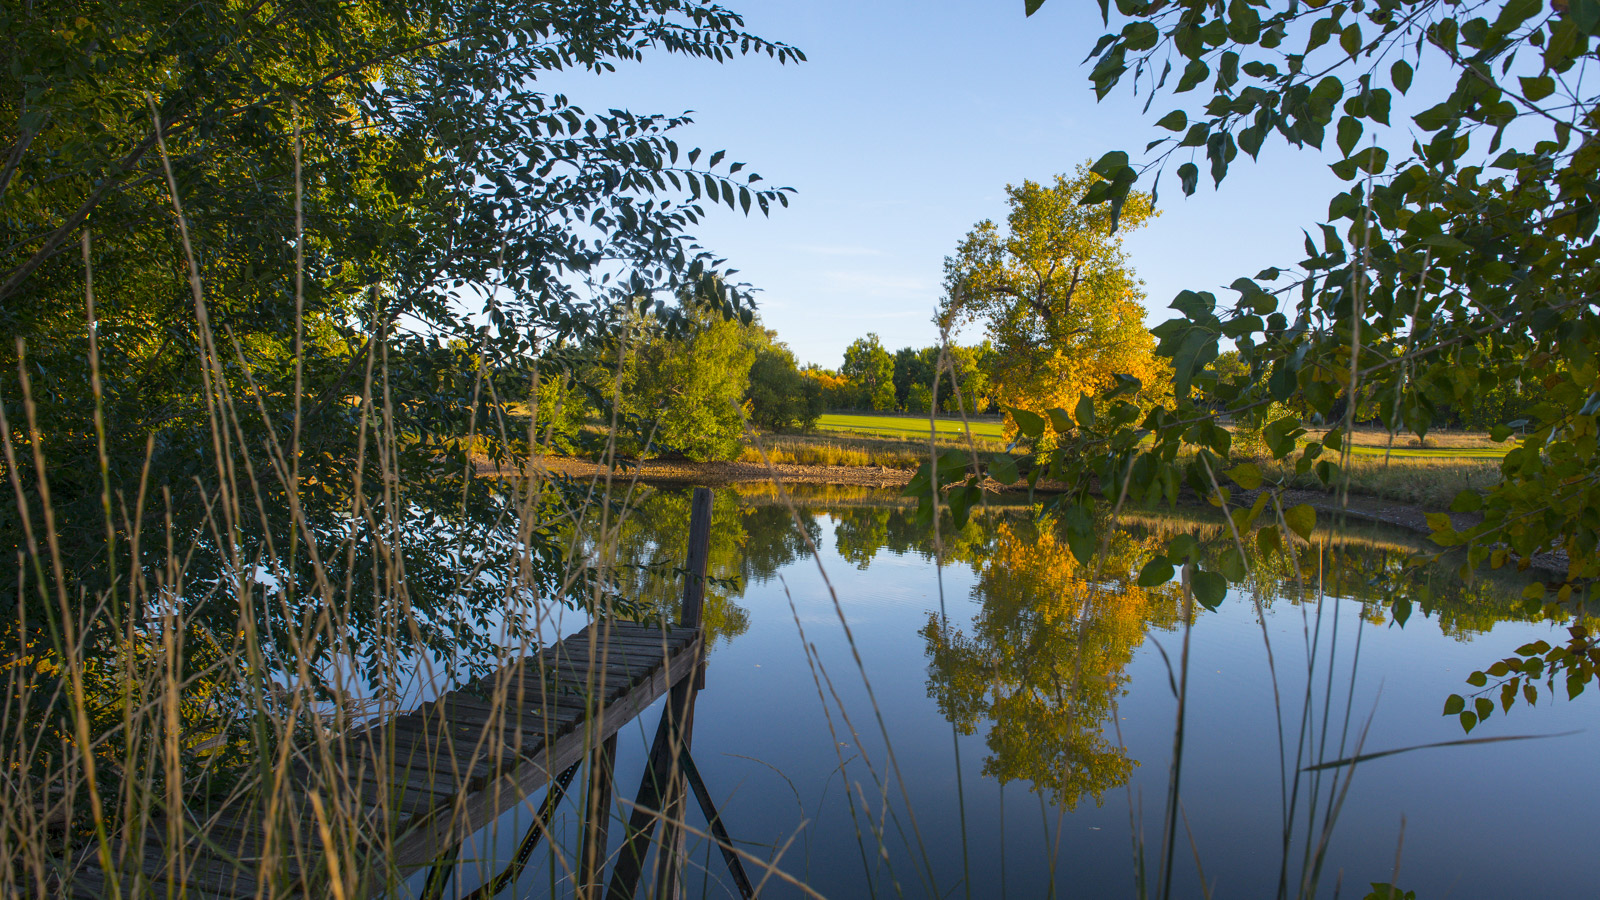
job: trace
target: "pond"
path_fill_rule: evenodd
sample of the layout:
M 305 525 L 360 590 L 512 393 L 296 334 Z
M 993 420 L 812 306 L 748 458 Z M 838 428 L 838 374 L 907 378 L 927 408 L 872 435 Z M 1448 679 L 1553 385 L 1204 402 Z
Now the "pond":
M 715 635 L 693 725 L 693 755 L 737 845 L 785 873 L 764 878 L 763 897 L 1108 897 L 1157 896 L 1184 656 L 1187 680 L 1172 896 L 1269 897 L 1314 882 L 1322 896 L 1365 897 L 1371 882 L 1394 882 L 1421 898 L 1591 894 L 1591 856 L 1600 801 L 1595 691 L 1496 710 L 1469 737 L 1556 736 L 1427 748 L 1312 772 L 1306 767 L 1357 755 L 1463 739 L 1462 723 L 1440 713 L 1448 694 L 1471 692 L 1463 679 L 1532 640 L 1565 641 L 1565 626 L 1526 609 L 1515 576 L 1462 578 L 1451 561 L 1408 575 L 1406 562 L 1426 546 L 1412 536 L 1364 528 L 1317 532 L 1293 557 L 1252 555 L 1251 591 L 1233 591 L 1215 611 L 1197 607 L 1186 630 L 1179 584 L 1140 589 L 1134 581 L 1145 557 L 1179 531 L 1222 542 L 1215 512 L 1122 516 L 1099 562 L 1081 565 L 1051 527 L 1017 506 L 990 506 L 958 532 L 944 522 L 939 549 L 906 500 L 887 494 L 837 489 L 800 492 L 793 511 L 770 491 L 717 494 L 706 623 Z M 669 607 L 679 587 L 670 575 L 687 542 L 687 491 L 651 491 L 624 528 L 618 549 L 630 594 Z M 690 835 L 685 896 L 737 896 L 711 842 Z M 620 733 L 616 792 L 631 800 L 659 713 L 649 710 Z M 504 896 L 571 896 L 570 863 L 543 849 Z M 529 818 L 510 813 L 483 840 L 484 865 L 457 870 L 461 895 L 512 854 Z M 576 846 L 575 802 L 555 827 L 562 853 Z

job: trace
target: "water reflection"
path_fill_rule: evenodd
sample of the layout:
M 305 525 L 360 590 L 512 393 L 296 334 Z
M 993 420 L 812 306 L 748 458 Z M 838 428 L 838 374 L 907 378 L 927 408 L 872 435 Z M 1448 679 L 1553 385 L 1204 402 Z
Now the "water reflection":
M 982 733 L 988 752 L 981 771 L 1003 783 L 1022 780 L 1054 804 L 1071 810 L 1086 796 L 1100 804 L 1107 790 L 1124 784 L 1139 761 L 1129 757 L 1112 727 L 1117 700 L 1128 691 L 1127 667 L 1153 631 L 1172 631 L 1179 623 L 1181 600 L 1177 583 L 1147 589 L 1136 585 L 1138 570 L 1176 533 L 1194 534 L 1206 549 L 1206 568 L 1220 569 L 1237 550 L 1220 519 L 1199 510 L 1176 515 L 1123 515 L 1106 545 L 1105 558 L 1086 565 L 1075 558 L 1053 525 L 1014 503 L 985 509 L 959 531 L 945 518 L 936 554 L 933 532 L 919 525 L 909 502 L 852 488 L 801 490 L 789 505 L 775 494 L 724 489 L 717 494 L 709 570 L 716 581 L 707 596 L 706 620 L 710 636 L 731 642 L 749 629 L 749 611 L 740 603 L 748 584 L 765 582 L 824 538 L 824 522 L 831 519 L 832 551 L 863 572 L 883 553 L 913 554 L 948 565 L 969 567 L 977 578 L 970 594 L 978 612 L 963 622 L 930 612 L 920 632 L 927 660 L 926 688 L 941 713 L 963 736 Z M 1539 620 L 1540 613 L 1519 600 L 1520 585 L 1499 577 L 1466 579 L 1446 565 L 1418 571 L 1416 559 L 1426 546 L 1403 535 L 1358 529 L 1314 534 L 1311 545 L 1267 551 L 1248 541 L 1241 590 L 1265 612 L 1280 602 L 1299 604 L 1324 594 L 1363 601 L 1362 616 L 1369 624 L 1404 623 L 1413 613 L 1434 618 L 1443 632 L 1462 640 L 1506 620 Z M 621 595 L 638 597 L 644 607 L 674 614 L 681 583 L 675 566 L 687 547 L 688 494 L 677 490 L 651 491 L 621 526 L 615 572 Z
M 1000 885 L 1016 895 L 1127 895 L 1127 821 L 1160 822 L 1171 751 L 1174 704 L 1158 641 L 1176 663 L 1181 601 L 1176 585 L 1140 588 L 1136 576 L 1152 552 L 1178 533 L 1197 537 L 1206 569 L 1219 570 L 1237 550 L 1221 515 L 1205 510 L 1121 515 L 1103 560 L 1081 563 L 1052 526 L 1025 507 L 994 502 L 960 531 L 943 522 L 939 552 L 905 499 L 861 490 L 796 492 L 794 510 L 770 492 L 728 490 L 716 499 L 707 614 L 718 640 L 696 724 L 697 759 L 736 836 L 826 896 L 959 895 L 961 883 Z M 1472 638 L 1493 628 L 1495 648 L 1549 636 L 1550 625 L 1521 599 L 1522 581 L 1504 572 L 1464 577 L 1453 562 L 1418 570 L 1412 561 L 1433 548 L 1406 533 L 1358 528 L 1318 531 L 1294 552 L 1264 551 L 1246 534 L 1248 575 L 1216 612 L 1196 612 L 1183 803 L 1207 868 L 1242 897 L 1269 893 L 1278 875 L 1284 783 L 1295 783 L 1296 734 L 1312 722 L 1306 753 L 1336 757 L 1348 699 L 1374 750 L 1459 738 L 1458 723 L 1438 715 L 1444 699 L 1487 651 Z M 1461 854 L 1487 857 L 1500 838 L 1484 811 L 1527 802 L 1557 806 L 1547 795 L 1593 797 L 1594 787 L 1482 779 L 1481 772 L 1547 772 L 1558 759 L 1571 769 L 1593 746 L 1508 743 L 1387 758 L 1357 778 L 1325 872 L 1385 876 L 1393 866 L 1398 813 L 1410 814 L 1407 869 L 1435 895 L 1447 890 Z M 618 592 L 668 610 L 676 604 L 688 517 L 687 492 L 647 492 L 613 542 Z M 1528 847 L 1485 880 L 1500 885 L 1552 870 L 1555 844 Z M 1541 704 L 1538 716 L 1500 730 L 1570 731 L 1581 709 Z M 619 757 L 629 779 L 643 769 L 643 738 Z M 1271 633 L 1279 683 L 1270 680 L 1261 642 Z M 837 593 L 831 594 L 808 555 L 814 545 Z M 1178 892 L 1199 896 L 1197 880 Z
M 979 578 L 972 592 L 980 607 L 969 632 L 933 614 L 922 631 L 929 659 L 928 689 L 944 716 L 964 735 L 985 727 L 988 756 L 982 772 L 1004 783 L 1021 778 L 1049 795 L 1054 804 L 1072 809 L 1085 794 L 1100 804 L 1107 789 L 1123 785 L 1136 763 L 1105 731 L 1126 684 L 1124 671 L 1151 628 L 1172 629 L 1181 613 L 1175 585 L 1146 589 L 1135 585 L 1138 570 L 1156 548 L 1157 539 L 1121 531 L 1114 534 L 1097 580 L 1048 526 L 1015 517 L 997 524 L 986 553 L 974 562 Z

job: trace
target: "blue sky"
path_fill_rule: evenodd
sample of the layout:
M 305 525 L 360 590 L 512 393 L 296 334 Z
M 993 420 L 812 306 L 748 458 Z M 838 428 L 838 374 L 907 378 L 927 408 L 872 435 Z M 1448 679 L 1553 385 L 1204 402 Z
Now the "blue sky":
M 725 0 L 754 33 L 798 46 L 810 59 L 796 67 L 753 55 L 723 65 L 656 54 L 606 76 L 545 83 L 595 112 L 615 105 L 639 112 L 694 112 L 695 124 L 678 138 L 680 145 L 726 150 L 770 182 L 798 189 L 789 208 L 747 218 L 721 207 L 697 232 L 707 246 L 727 258 L 759 292 L 759 313 L 801 360 L 837 368 L 848 343 L 876 331 L 889 348 L 928 345 L 938 337 L 930 319 L 939 299 L 943 259 L 978 220 L 1004 217 L 1006 184 L 1046 179 L 1115 148 L 1136 153 L 1162 132 L 1152 124 L 1174 104 L 1160 97 L 1147 116 L 1126 85 L 1097 104 L 1081 62 L 1103 30 L 1096 3 L 1053 0 L 1031 19 L 1024 16 L 1022 0 L 809 0 Z M 1173 175 L 1164 180 L 1159 219 L 1126 242 L 1133 265 L 1147 285 L 1150 324 L 1168 318 L 1166 307 L 1179 289 L 1215 289 L 1267 266 L 1293 263 L 1303 256 L 1301 229 L 1323 218 L 1338 184 L 1326 166 L 1333 158 L 1269 142 L 1258 164 L 1241 155 L 1218 193 L 1203 175 L 1201 191 L 1185 200 Z

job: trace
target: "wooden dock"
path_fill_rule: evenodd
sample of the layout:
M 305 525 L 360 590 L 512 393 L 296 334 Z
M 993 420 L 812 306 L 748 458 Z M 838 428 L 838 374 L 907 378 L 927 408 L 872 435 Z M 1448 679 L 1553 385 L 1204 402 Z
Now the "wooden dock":
M 568 638 L 410 711 L 367 726 L 322 748 L 317 764 L 294 762 L 272 808 L 243 804 L 180 828 L 154 823 L 143 841 L 115 842 L 109 877 L 97 854 L 88 853 L 72 882 L 74 897 L 178 897 L 236 900 L 291 896 L 351 899 L 388 893 L 401 880 L 429 867 L 423 898 L 444 897 L 462 842 L 547 788 L 542 809 L 511 866 L 466 897 L 486 897 L 515 881 L 578 769 L 588 768 L 582 846 L 574 867 L 574 882 L 583 894 L 598 897 L 603 886 L 617 731 L 670 692 L 606 896 L 633 897 L 657 821 L 663 824 L 659 847 L 681 847 L 683 816 L 691 784 L 742 894 L 749 883 L 687 751 L 704 648 L 700 617 L 710 522 L 711 492 L 699 488 L 695 495 L 682 615 L 676 625 L 597 621 Z M 658 852 L 656 883 L 670 897 L 677 875 L 670 854 Z

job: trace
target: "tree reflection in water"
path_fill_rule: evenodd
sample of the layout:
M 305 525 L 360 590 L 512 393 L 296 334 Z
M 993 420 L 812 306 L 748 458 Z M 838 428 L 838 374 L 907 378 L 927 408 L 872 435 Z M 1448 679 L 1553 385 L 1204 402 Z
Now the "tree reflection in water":
M 1171 631 L 1181 622 L 1178 584 L 1143 589 L 1135 583 L 1142 565 L 1177 532 L 1196 536 L 1205 568 L 1217 570 L 1234 545 L 1219 516 L 1201 509 L 1158 514 L 1124 513 L 1101 562 L 1080 563 L 1050 524 L 1035 521 L 1029 508 L 995 507 L 975 513 L 964 529 L 954 529 L 947 513 L 941 523 L 942 562 L 969 565 L 977 577 L 972 596 L 979 610 L 968 625 L 930 613 L 920 634 L 926 644 L 928 694 L 962 735 L 984 730 L 989 753 L 982 772 L 1003 782 L 1025 780 L 1054 803 L 1071 810 L 1086 794 L 1101 803 L 1106 790 L 1123 784 L 1137 765 L 1108 733 L 1117 701 L 1128 689 L 1127 668 L 1152 627 Z M 1526 578 L 1496 572 L 1465 580 L 1454 565 L 1418 566 L 1418 555 L 1430 549 L 1418 539 L 1379 530 L 1353 528 L 1336 532 L 1319 529 L 1296 553 L 1260 551 L 1255 540 L 1245 541 L 1249 576 L 1236 589 L 1269 608 L 1278 603 L 1315 603 L 1319 593 L 1361 601 L 1366 626 L 1402 625 L 1414 614 L 1432 619 L 1445 634 L 1463 638 L 1506 620 L 1539 621 L 1543 612 L 1519 596 Z M 917 524 L 915 509 L 900 497 L 856 489 L 792 491 L 803 535 L 795 527 L 796 513 L 773 492 L 723 489 L 716 497 L 709 570 L 715 582 L 707 594 L 706 623 L 715 637 L 730 641 L 748 629 L 749 613 L 739 602 L 747 585 L 768 580 L 824 539 L 825 520 L 831 520 L 832 552 L 863 571 L 883 552 L 934 557 L 932 530 Z M 647 610 L 675 612 L 682 586 L 676 568 L 687 547 L 688 492 L 652 489 L 628 516 L 615 549 L 618 595 L 638 598 Z
M 969 634 L 932 614 L 922 632 L 930 659 L 927 690 L 960 733 L 970 735 L 987 722 L 985 775 L 1007 782 L 1021 778 L 1068 810 L 1087 794 L 1100 804 L 1106 790 L 1123 784 L 1138 763 L 1104 733 L 1118 699 L 1126 690 L 1125 669 L 1151 626 L 1170 630 L 1177 622 L 1180 606 L 1175 585 L 1147 589 L 1136 586 L 1137 571 L 1159 542 L 1120 531 L 1114 535 L 1098 581 L 1091 581 L 1093 565 L 1083 566 L 1049 526 L 1016 519 L 996 523 L 989 553 L 972 561 L 979 578 L 973 596 L 981 604 Z

